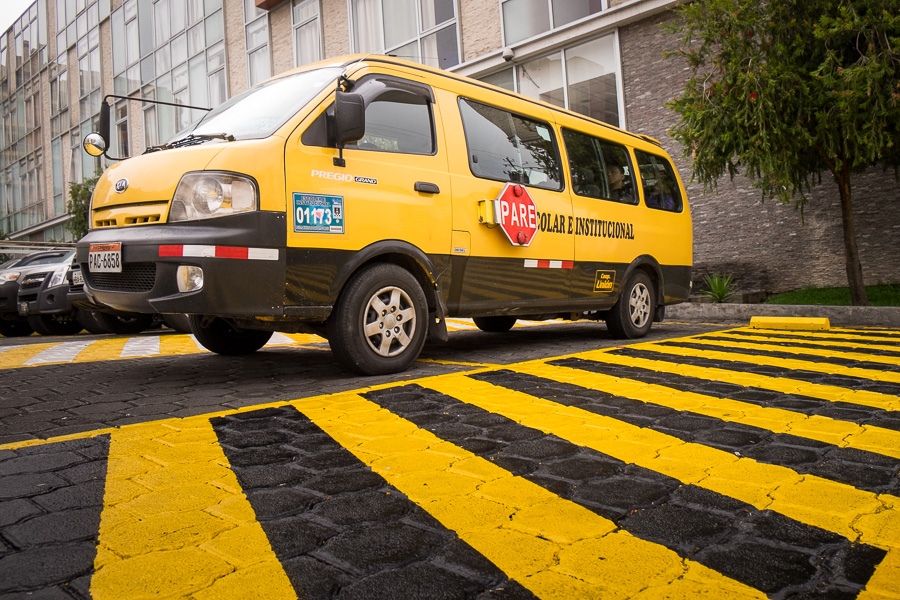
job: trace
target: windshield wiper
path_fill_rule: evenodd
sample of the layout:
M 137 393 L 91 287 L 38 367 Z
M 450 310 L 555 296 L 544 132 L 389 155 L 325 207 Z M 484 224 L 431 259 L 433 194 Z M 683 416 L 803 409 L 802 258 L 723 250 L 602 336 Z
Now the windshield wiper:
M 212 139 L 220 139 L 231 142 L 236 140 L 233 135 L 225 133 L 212 133 L 208 134 L 199 134 L 201 135 L 190 134 L 183 138 L 169 143 L 148 147 L 144 152 L 145 154 L 152 152 L 171 149 L 199 144 Z

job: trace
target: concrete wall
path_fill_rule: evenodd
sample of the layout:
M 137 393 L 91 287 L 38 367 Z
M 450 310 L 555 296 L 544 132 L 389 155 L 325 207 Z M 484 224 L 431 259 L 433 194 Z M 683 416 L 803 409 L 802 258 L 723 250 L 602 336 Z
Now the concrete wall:
M 695 285 L 709 272 L 733 273 L 740 289 L 778 291 L 808 286 L 846 286 L 846 275 L 839 199 L 833 181 L 824 173 L 822 184 L 814 188 L 804 213 L 770 200 L 762 204 L 759 192 L 742 178 L 720 180 L 717 191 L 703 195 L 702 185 L 687 185 L 694 222 Z M 627 126 L 629 130 L 655 137 L 675 159 L 686 185 L 691 177 L 690 162 L 681 157 L 682 147 L 666 133 L 676 122 L 676 115 L 664 106 L 665 102 L 677 95 L 688 75 L 687 66 L 676 58 L 664 59 L 663 51 L 677 48 L 679 39 L 664 32 L 660 24 L 673 18 L 670 12 L 620 28 L 620 34 Z M 900 189 L 892 172 L 884 173 L 877 168 L 853 180 L 857 235 L 866 284 L 900 281 Z

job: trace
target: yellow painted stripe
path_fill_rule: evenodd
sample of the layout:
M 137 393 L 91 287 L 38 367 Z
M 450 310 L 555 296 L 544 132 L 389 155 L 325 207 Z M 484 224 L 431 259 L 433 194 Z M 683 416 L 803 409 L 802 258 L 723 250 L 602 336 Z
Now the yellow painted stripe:
M 248 592 L 240 587 L 251 581 L 264 586 L 266 598 L 296 598 L 294 591 L 238 483 L 218 442 L 209 419 L 195 418 L 139 425 L 112 432 L 105 493 L 94 573 L 91 580 L 91 596 L 96 600 L 160 598 L 209 598 L 238 597 Z
M 661 597 L 668 593 L 691 598 L 707 595 L 711 597 L 765 598 L 764 594 L 687 559 L 660 545 L 633 537 L 614 523 L 577 504 L 568 501 L 465 450 L 447 442 L 355 394 L 342 394 L 320 399 L 296 401 L 292 403 L 333 438 L 507 574 L 541 598 L 562 600 L 631 597 L 648 588 L 657 590 L 647 597 Z
M 900 410 L 900 398 L 894 395 L 862 390 L 855 390 L 791 379 L 786 377 L 775 377 L 740 371 L 734 371 L 712 367 L 704 367 L 687 364 L 610 354 L 608 350 L 582 352 L 576 356 L 583 359 L 625 366 L 631 366 L 714 381 L 718 381 L 790 394 L 797 394 L 834 402 L 839 401 L 858 404 L 886 410 Z
M 704 445 L 685 442 L 675 437 L 573 407 L 569 407 L 459 375 L 447 375 L 423 381 L 419 384 L 515 421 L 622 460 L 751 504 L 760 510 L 770 509 L 801 522 L 837 533 L 849 539 L 880 546 L 900 546 L 900 514 L 886 508 L 900 506 L 900 498 L 858 490 L 851 486 L 810 475 L 801 475 L 786 467 L 765 464 Z
M 309 344 L 327 342 L 325 338 L 314 334 L 296 333 L 284 333 L 285 336 L 293 340 L 298 343 L 305 344 Z
M 190 336 L 185 334 L 178 335 L 169 335 L 161 336 L 160 341 L 160 356 L 194 354 L 208 351 L 198 346 Z
M 771 366 L 794 370 L 802 370 L 823 373 L 849 376 L 877 381 L 900 383 L 900 373 L 895 372 L 881 371 L 795 359 L 785 359 L 759 355 L 751 355 L 734 352 L 722 352 L 659 344 L 652 342 L 647 342 L 628 346 L 632 349 L 645 350 L 682 356 L 689 356 L 736 362 L 741 362 Z M 700 341 L 695 338 L 690 341 Z
M 0 369 L 6 369 L 23 367 L 27 361 L 44 351 L 58 345 L 58 343 L 38 343 L 19 346 L 3 351 L 0 355 Z M 35 365 L 26 365 L 30 367 Z
M 766 316 L 752 316 L 750 324 L 750 328 L 766 328 L 786 330 L 830 330 L 830 322 L 828 318 L 814 317 L 788 317 Z
M 73 362 L 90 362 L 112 360 L 118 360 L 122 358 L 121 353 L 129 338 L 114 338 L 112 339 L 104 339 L 95 341 L 79 353 Z
M 859 348 L 900 353 L 900 346 L 893 346 L 852 342 L 847 342 L 832 340 L 823 340 L 819 339 L 815 340 L 788 338 L 782 338 L 766 335 L 742 335 L 726 332 L 705 334 L 692 339 L 694 340 L 705 339 L 705 335 L 738 340 L 742 340 L 785 343 L 803 345 L 826 345 L 839 348 Z
M 744 342 L 707 339 L 698 337 L 690 340 L 691 342 L 716 347 L 722 347 L 779 352 L 853 360 L 884 364 L 895 366 L 900 364 L 900 357 L 867 354 L 867 353 L 850 352 L 793 346 L 761 344 Z
M 857 596 L 857 600 L 895 600 L 900 599 L 900 549 L 891 549 L 881 562 L 876 568 L 874 573 L 866 583 L 865 589 Z
M 532 362 L 515 366 L 516 371 L 548 379 L 600 390 L 623 397 L 724 420 L 815 440 L 841 447 L 853 448 L 900 458 L 900 432 L 816 415 L 807 416 L 801 413 L 691 392 L 686 392 L 662 385 L 653 384 L 570 368 Z
M 861 341 L 887 341 L 900 342 L 900 336 L 879 336 L 877 331 L 872 331 L 848 329 L 841 329 L 833 328 L 828 332 L 814 332 L 810 331 L 794 332 L 779 330 L 749 329 L 742 328 L 730 331 L 751 331 L 756 334 L 775 336 L 801 336 L 805 338 L 816 338 L 829 340 L 846 339 L 858 339 Z M 862 333 L 867 335 L 853 335 L 852 338 L 848 338 L 847 333 L 857 334 Z

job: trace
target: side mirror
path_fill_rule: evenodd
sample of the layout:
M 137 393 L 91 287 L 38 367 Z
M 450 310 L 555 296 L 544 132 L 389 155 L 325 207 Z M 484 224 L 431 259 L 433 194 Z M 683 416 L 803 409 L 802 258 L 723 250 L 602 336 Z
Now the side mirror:
M 337 91 L 334 104 L 335 138 L 338 147 L 357 141 L 365 135 L 365 106 L 363 98 L 360 94 L 356 93 Z
M 106 140 L 98 133 L 90 133 L 83 139 L 83 148 L 90 156 L 98 157 L 104 154 L 107 148 Z

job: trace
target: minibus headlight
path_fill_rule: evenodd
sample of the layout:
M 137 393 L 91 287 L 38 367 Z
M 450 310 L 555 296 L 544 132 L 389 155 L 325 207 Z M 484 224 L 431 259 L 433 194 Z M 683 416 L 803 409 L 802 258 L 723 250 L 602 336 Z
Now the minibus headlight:
M 258 192 L 254 181 L 247 177 L 228 173 L 202 171 L 185 174 L 180 181 L 175 193 L 169 215 L 169 222 L 197 220 L 224 216 L 257 210 L 258 204 Z

